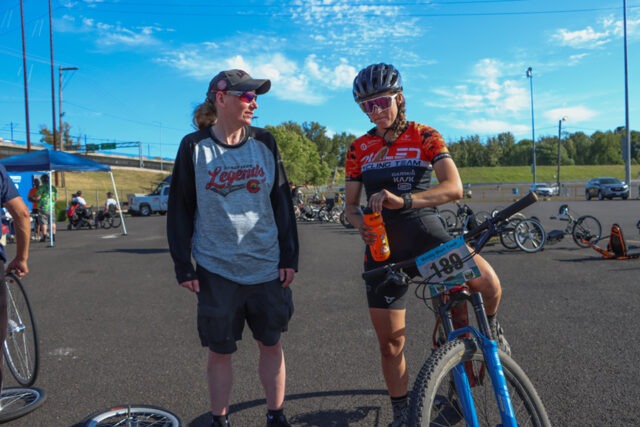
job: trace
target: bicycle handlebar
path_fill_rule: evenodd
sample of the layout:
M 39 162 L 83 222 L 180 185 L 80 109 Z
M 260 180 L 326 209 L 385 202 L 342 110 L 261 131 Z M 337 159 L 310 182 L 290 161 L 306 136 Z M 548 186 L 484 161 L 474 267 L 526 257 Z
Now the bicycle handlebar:
M 495 233 L 495 225 L 505 221 L 516 213 L 535 203 L 538 199 L 537 195 L 533 192 L 529 192 L 528 194 L 484 221 L 484 222 L 468 232 L 464 236 L 465 241 L 472 240 L 487 230 L 491 233 Z M 381 267 L 366 271 L 362 273 L 363 280 L 369 280 L 384 276 L 390 272 L 394 272 L 400 269 L 414 266 L 416 258 L 406 260 L 395 263 L 390 263 Z
M 537 193 L 531 192 L 514 203 L 508 206 L 504 209 L 496 213 L 493 217 L 489 218 L 481 224 L 468 232 L 465 236 L 465 241 L 471 240 L 480 234 L 490 226 L 505 221 L 516 213 L 538 201 Z

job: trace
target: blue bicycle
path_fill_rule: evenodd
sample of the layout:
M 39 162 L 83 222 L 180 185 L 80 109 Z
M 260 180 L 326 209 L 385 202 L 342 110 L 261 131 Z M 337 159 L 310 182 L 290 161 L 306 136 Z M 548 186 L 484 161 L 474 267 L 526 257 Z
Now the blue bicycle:
M 551 426 L 546 411 L 533 385 L 524 372 L 510 356 L 498 349 L 497 343 L 491 333 L 482 298 L 479 293 L 471 293 L 464 283 L 480 274 L 473 258 L 491 237 L 500 232 L 500 225 L 515 213 L 537 201 L 535 193 L 529 194 L 488 219 L 473 230 L 414 259 L 391 264 L 363 273 L 364 278 L 385 277 L 381 286 L 404 286 L 417 282 L 416 295 L 437 315 L 433 336 L 434 350 L 418 374 L 411 392 L 408 426 Z M 422 278 L 411 280 L 402 268 L 418 267 Z M 468 321 L 468 302 L 473 306 L 477 327 L 471 326 Z M 470 252 L 465 242 L 475 240 L 474 249 Z

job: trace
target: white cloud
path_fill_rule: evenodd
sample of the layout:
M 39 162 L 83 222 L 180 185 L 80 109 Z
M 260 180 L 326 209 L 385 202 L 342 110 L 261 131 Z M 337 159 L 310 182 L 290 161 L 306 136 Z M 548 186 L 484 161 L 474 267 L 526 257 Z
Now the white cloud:
M 567 116 L 567 123 L 581 123 L 589 121 L 598 115 L 597 111 L 592 110 L 587 107 L 581 106 L 577 106 L 573 107 L 567 107 L 548 110 L 543 113 L 544 117 L 549 121 L 553 123 Z
M 623 25 L 623 21 L 610 16 L 611 17 L 604 18 L 601 23 L 603 27 L 610 30 L 618 37 L 623 37 L 624 31 Z M 636 37 L 640 36 L 640 16 L 631 17 L 628 13 L 627 20 L 627 34 L 629 38 Z
M 281 99 L 312 105 L 322 104 L 327 99 L 330 92 L 350 88 L 356 72 L 356 68 L 350 65 L 343 59 L 336 65 L 331 66 L 322 64 L 316 55 L 309 55 L 301 64 L 280 52 L 248 55 L 220 56 L 225 49 L 216 44 L 200 44 L 202 45 L 165 52 L 157 61 L 182 71 L 188 76 L 197 80 L 207 81 L 220 70 L 235 68 L 243 69 L 256 78 L 269 78 L 272 82 L 272 89 L 270 93 Z
M 588 53 L 580 53 L 582 54 L 578 54 L 570 55 L 569 58 L 567 65 L 572 66 L 578 65 L 580 63 L 586 58 L 588 57 Z
M 510 116 L 516 116 L 528 106 L 529 95 L 524 83 L 520 80 L 512 80 L 503 76 L 504 71 L 511 68 L 497 59 L 486 58 L 479 61 L 473 66 L 467 83 L 448 88 L 438 88 L 433 91 L 441 97 L 428 105 L 461 112 L 465 114 L 481 114 L 495 117 Z
M 520 64 L 506 63 L 494 58 L 484 58 L 473 65 L 465 82 L 455 86 L 438 88 L 433 91 L 437 96 L 427 105 L 447 112 L 439 120 L 463 133 L 472 134 L 494 134 L 504 132 L 510 132 L 514 134 L 521 134 L 531 131 L 523 115 L 529 112 L 530 98 L 528 86 L 524 78 L 514 79 L 515 70 L 521 68 Z M 519 71 L 516 75 L 522 75 Z
M 599 32 L 594 30 L 591 26 L 589 26 L 582 30 L 570 31 L 566 29 L 559 29 L 552 35 L 552 39 L 560 43 L 560 45 L 575 48 L 589 49 L 601 46 L 611 41 L 610 32 L 608 31 Z
M 379 51 L 381 42 L 383 42 L 386 50 L 392 52 L 402 49 L 410 39 L 416 39 L 424 33 L 424 26 L 419 24 L 419 20 L 402 14 L 407 8 L 397 5 L 394 0 L 380 0 L 374 4 L 360 0 L 307 0 L 294 2 L 287 11 L 293 23 L 302 30 L 298 36 L 306 46 L 309 39 L 313 42 L 309 46 L 320 45 L 317 51 L 322 51 L 324 55 L 329 55 L 357 57 L 366 57 L 368 53 Z M 402 25 L 392 25 L 398 19 L 402 19 Z
M 346 59 L 341 59 L 339 64 L 332 69 L 328 67 L 322 66 L 318 63 L 318 59 L 316 55 L 312 54 L 305 59 L 305 68 L 310 75 L 315 79 L 321 82 L 327 89 L 334 90 L 338 89 L 351 88 L 354 79 L 357 73 L 356 68 L 348 64 Z
M 75 33 L 95 33 L 95 44 L 104 48 L 136 48 L 147 46 L 159 45 L 160 43 L 155 34 L 161 32 L 167 32 L 171 30 L 161 28 L 157 26 L 145 26 L 128 28 L 123 26 L 119 23 L 115 25 L 96 21 L 91 18 L 82 16 L 77 19 L 70 15 L 65 15 L 60 19 L 56 20 L 56 30 L 60 32 Z

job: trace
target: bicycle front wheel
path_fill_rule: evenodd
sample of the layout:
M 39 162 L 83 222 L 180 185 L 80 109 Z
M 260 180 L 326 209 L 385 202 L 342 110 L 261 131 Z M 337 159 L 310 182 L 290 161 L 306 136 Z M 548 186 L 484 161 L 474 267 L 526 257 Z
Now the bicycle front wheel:
M 113 228 L 118 228 L 121 224 L 121 219 L 119 215 L 114 215 L 111 220 L 111 224 Z
M 0 397 L 0 422 L 3 423 L 23 416 L 31 412 L 41 406 L 46 399 L 46 394 L 42 389 L 36 388 L 7 388 L 2 390 Z
M 578 218 L 572 229 L 572 236 L 575 243 L 580 247 L 586 248 L 590 246 L 588 242 L 595 242 L 600 239 L 602 230 L 599 220 L 589 214 Z
M 471 391 L 480 426 L 496 426 L 502 423 L 491 380 L 487 372 L 482 352 L 478 348 L 475 341 L 471 339 L 457 339 L 446 344 L 433 353 L 424 364 L 416 380 L 411 394 L 408 426 L 466 426 L 453 378 L 453 369 L 458 365 L 464 363 L 466 373 L 475 372 L 477 376 L 469 381 L 473 384 Z M 531 382 L 516 362 L 504 353 L 500 352 L 500 359 L 518 426 L 547 426 L 551 425 L 544 407 Z
M 521 219 L 509 219 L 503 228 L 499 235 L 500 242 L 505 248 L 510 249 L 518 249 L 518 246 L 516 242 L 514 233 L 515 227 L 520 220 Z
M 126 405 L 103 410 L 92 415 L 83 421 L 82 427 L 100 427 L 123 426 L 152 427 L 150 426 L 179 427 L 183 424 L 177 415 L 169 411 L 159 407 L 147 405 Z
M 21 281 L 12 273 L 7 273 L 5 277 L 5 284 L 7 292 L 7 305 L 8 321 L 7 336 L 3 346 L 3 350 L 6 363 L 15 379 L 20 385 L 28 387 L 34 384 L 37 376 L 39 364 L 39 354 L 36 328 L 30 304 Z
M 546 239 L 546 233 L 543 227 L 538 221 L 531 219 L 520 220 L 515 226 L 513 231 L 516 244 L 522 250 L 529 253 L 533 253 L 542 250 Z

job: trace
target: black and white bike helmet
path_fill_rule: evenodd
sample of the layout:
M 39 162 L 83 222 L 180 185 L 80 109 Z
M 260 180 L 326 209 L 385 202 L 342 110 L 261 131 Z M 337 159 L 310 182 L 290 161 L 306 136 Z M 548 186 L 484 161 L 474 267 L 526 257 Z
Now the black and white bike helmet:
M 378 64 L 373 64 L 361 70 L 355 78 L 353 84 L 353 94 L 355 102 L 360 102 L 381 93 L 389 91 L 397 92 L 402 90 L 402 80 L 399 71 L 393 65 L 389 64 L 380 63 Z

